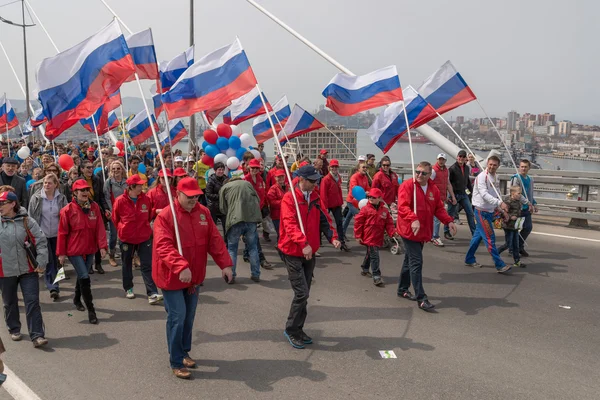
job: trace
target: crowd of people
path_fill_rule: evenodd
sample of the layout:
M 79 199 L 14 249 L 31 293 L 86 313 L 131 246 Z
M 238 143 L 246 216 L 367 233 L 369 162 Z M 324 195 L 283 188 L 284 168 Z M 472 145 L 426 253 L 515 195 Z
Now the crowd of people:
M 114 155 L 112 146 L 85 142 L 48 145 L 21 142 L 2 145 L 0 164 L 0 281 L 6 326 L 13 341 L 22 340 L 17 291 L 22 291 L 29 337 L 36 348 L 47 344 L 40 300 L 39 275 L 53 301 L 60 299 L 59 269 L 68 261 L 75 273 L 74 308 L 87 312 L 89 322 L 97 325 L 90 274 L 105 274 L 102 261 L 107 255 L 110 266 L 121 267 L 124 298 L 135 299 L 133 278 L 136 267 L 140 270 L 149 305 L 163 304 L 167 313 L 167 340 L 172 372 L 179 378 L 188 378 L 196 363 L 190 356 L 193 321 L 198 300 L 198 287 L 204 282 L 208 255 L 214 260 L 228 284 L 236 283 L 239 241 L 244 243 L 243 259 L 250 264 L 250 280 L 260 283 L 261 269 L 273 269 L 261 246 L 274 241 L 281 261 L 285 265 L 294 295 L 283 334 L 293 347 L 301 349 L 313 342 L 304 330 L 309 295 L 316 261 L 323 238 L 344 252 L 357 252 L 348 243 L 353 238 L 363 249 L 360 274 L 383 286 L 379 252 L 388 238 L 401 240 L 405 253 L 396 295 L 417 302 L 418 308 L 428 311 L 435 307 L 428 299 L 422 284 L 423 250 L 428 242 L 443 248 L 444 244 L 438 233 L 443 223 L 445 240 L 454 240 L 463 210 L 472 237 L 464 265 L 480 268 L 474 254 L 483 240 L 499 273 L 505 273 L 513 267 L 526 267 L 520 257 L 526 257 L 525 242 L 532 229 L 531 214 L 537 212 L 529 161 L 523 159 L 506 196 L 502 196 L 496 171 L 501 160 L 491 155 L 483 166 L 464 150 L 458 152 L 455 163 L 447 167 L 448 156 L 441 152 L 433 164 L 425 160 L 416 165 L 414 177 L 400 181 L 387 155 L 377 161 L 374 154 L 359 157 L 344 186 L 338 159 L 328 159 L 328 150 L 323 148 L 313 161 L 299 153 L 293 163 L 278 154 L 269 168 L 263 148 L 259 147 L 262 159 L 247 151 L 238 170 L 229 171 L 222 162 L 209 166 L 201 163 L 202 148 L 185 155 L 167 146 L 161 149 L 166 168 L 161 167 L 158 154 L 150 147 L 129 145 L 125 151 Z M 497 248 L 494 227 L 498 222 L 505 231 L 506 243 Z M 73 165 L 65 171 L 57 160 L 67 154 Z M 16 155 L 22 146 L 29 146 L 30 156 L 22 160 Z M 514 260 L 507 264 L 500 255 L 508 249 Z M 65 280 L 73 274 L 68 267 Z M 347 232 L 353 219 L 353 232 Z

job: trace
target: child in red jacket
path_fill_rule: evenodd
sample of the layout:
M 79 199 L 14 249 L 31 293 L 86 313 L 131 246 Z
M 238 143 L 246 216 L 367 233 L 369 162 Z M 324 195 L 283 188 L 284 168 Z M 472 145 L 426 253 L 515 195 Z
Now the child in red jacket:
M 354 231 L 355 236 L 359 243 L 367 247 L 367 251 L 363 262 L 361 266 L 362 270 L 360 275 L 372 277 L 376 286 L 382 286 L 384 282 L 381 277 L 379 254 L 379 249 L 383 244 L 385 231 L 391 237 L 395 235 L 394 223 L 389 211 L 382 199 L 383 194 L 381 190 L 377 188 L 373 188 L 368 191 L 367 195 L 368 203 L 360 209 L 360 212 L 355 216 Z

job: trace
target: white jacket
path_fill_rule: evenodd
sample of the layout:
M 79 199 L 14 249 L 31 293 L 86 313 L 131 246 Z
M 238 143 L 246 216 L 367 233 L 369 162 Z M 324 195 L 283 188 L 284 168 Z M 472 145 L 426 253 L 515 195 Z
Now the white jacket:
M 494 212 L 495 209 L 499 207 L 502 202 L 499 195 L 499 180 L 497 176 L 488 175 L 487 169 L 477 176 L 473 184 L 473 192 L 472 203 L 474 207 L 486 212 Z

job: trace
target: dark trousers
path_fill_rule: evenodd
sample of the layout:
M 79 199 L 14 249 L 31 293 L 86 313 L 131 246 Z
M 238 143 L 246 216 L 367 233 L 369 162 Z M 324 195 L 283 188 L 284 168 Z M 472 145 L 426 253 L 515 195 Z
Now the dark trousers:
M 21 329 L 17 292 L 20 285 L 25 306 L 27 326 L 30 338 L 33 342 L 36 338 L 45 336 L 43 319 L 39 302 L 39 287 L 38 274 L 34 272 L 17 276 L 0 278 L 0 289 L 2 293 L 2 298 L 4 306 L 4 315 L 6 324 L 10 334 L 20 333 Z
M 532 225 L 532 213 L 528 210 L 522 210 L 521 216 L 525 218 L 523 223 L 523 227 L 520 233 L 519 244 L 519 248 L 521 251 L 524 250 L 524 245 L 529 235 L 532 231 L 533 226 Z
M 273 219 L 272 221 L 275 228 L 275 230 L 277 234 L 277 242 L 279 241 L 280 235 L 279 233 L 280 221 L 279 219 Z
M 48 248 L 48 261 L 44 275 L 44 278 L 46 286 L 49 291 L 55 291 L 59 292 L 59 287 L 58 283 L 53 283 L 56 277 L 58 270 L 59 264 L 58 257 L 56 254 L 57 237 L 47 238 Z
M 140 259 L 141 271 L 148 296 L 159 293 L 152 277 L 152 237 L 146 241 L 136 245 L 121 242 L 120 248 L 121 250 L 123 287 L 125 291 L 133 288 L 133 271 L 132 267 L 134 254 L 136 251 Z
M 286 332 L 290 335 L 298 335 L 303 329 L 307 314 L 307 303 L 309 296 L 312 278 L 315 265 L 315 257 L 313 256 L 310 261 L 300 257 L 291 256 L 281 253 L 282 257 L 287 269 L 290 282 L 294 295 L 286 325 Z
M 226 217 L 223 215 L 217 215 L 213 213 L 211 213 L 211 216 L 215 225 L 217 224 L 220 219 L 223 233 L 223 237 L 225 238 L 226 226 Z
M 196 309 L 198 302 L 198 288 L 187 288 L 179 290 L 162 290 L 164 301 L 164 305 L 167 312 L 166 333 L 171 368 L 184 368 L 183 359 L 188 356 L 191 350 L 192 340 L 192 332 Z
M 517 263 L 520 261 L 519 246 L 520 239 L 518 230 L 510 229 L 504 229 L 505 237 L 505 244 L 499 247 L 498 248 L 498 252 L 501 253 L 507 249 L 511 251 L 513 256 L 514 262 Z
M 398 295 L 408 291 L 411 283 L 415 292 L 416 300 L 421 301 L 427 299 L 422 283 L 422 269 L 423 259 L 422 255 L 423 243 L 402 238 L 405 250 L 405 256 L 400 276 L 400 280 L 398 288 Z
M 342 213 L 342 208 L 343 207 L 340 206 L 328 209 L 332 214 L 336 224 L 336 228 L 338 236 L 339 239 L 341 243 L 345 243 L 345 238 L 344 234 L 343 225 L 344 219 Z
M 380 262 L 379 251 L 379 247 L 375 246 L 367 246 L 367 249 L 365 257 L 361 266 L 363 272 L 369 272 L 370 268 L 372 273 L 373 279 L 381 277 L 380 267 L 379 269 Z

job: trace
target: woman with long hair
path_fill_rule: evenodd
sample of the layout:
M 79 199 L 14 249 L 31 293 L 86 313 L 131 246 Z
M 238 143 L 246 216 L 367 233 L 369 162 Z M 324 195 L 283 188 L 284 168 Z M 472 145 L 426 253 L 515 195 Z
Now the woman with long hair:
M 110 165 L 108 178 L 105 182 L 104 187 L 104 194 L 111 212 L 113 211 L 115 200 L 125 192 L 127 188 L 125 166 L 119 161 L 113 161 Z M 109 244 L 109 262 L 112 267 L 117 267 L 117 263 L 115 258 L 115 254 L 117 242 L 117 230 L 112 219 L 108 221 L 110 235 Z

